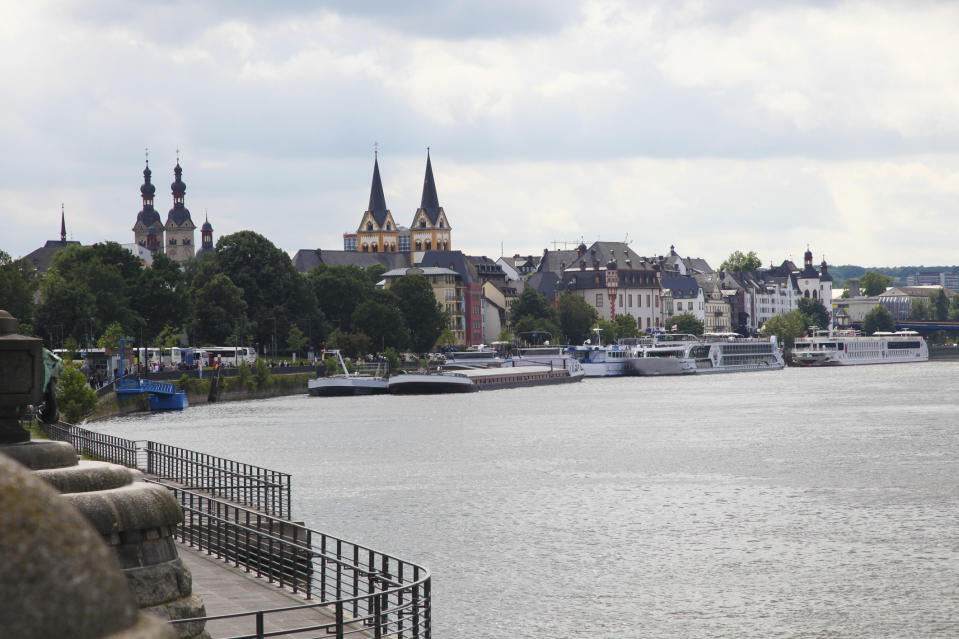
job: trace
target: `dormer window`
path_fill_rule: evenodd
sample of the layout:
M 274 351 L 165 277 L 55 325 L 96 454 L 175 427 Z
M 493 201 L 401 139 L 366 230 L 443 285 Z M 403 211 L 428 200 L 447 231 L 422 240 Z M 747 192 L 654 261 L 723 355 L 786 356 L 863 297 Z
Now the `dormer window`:
M 386 224 L 386 230 L 391 230 L 391 225 L 388 221 Z
M 421 218 L 419 225 L 420 228 L 426 228 L 426 221 L 422 219 Z
M 366 230 L 369 231 L 373 231 L 374 229 L 372 222 L 368 222 L 366 226 Z
M 438 226 L 440 229 L 444 228 L 444 224 L 442 220 L 440 222 L 439 220 Z

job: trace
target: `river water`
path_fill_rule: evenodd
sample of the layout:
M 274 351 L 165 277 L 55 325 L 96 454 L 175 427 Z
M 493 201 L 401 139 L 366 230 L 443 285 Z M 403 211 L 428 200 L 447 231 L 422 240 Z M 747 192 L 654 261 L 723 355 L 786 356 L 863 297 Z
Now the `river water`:
M 423 565 L 433 574 L 434 636 L 444 639 L 607 637 L 732 638 L 959 637 L 959 361 L 927 364 L 814 369 L 673 378 L 588 379 L 579 384 L 430 397 L 283 398 L 201 406 L 177 413 L 122 418 L 94 424 L 92 429 L 133 439 L 152 439 L 293 474 L 293 515 L 314 528 Z

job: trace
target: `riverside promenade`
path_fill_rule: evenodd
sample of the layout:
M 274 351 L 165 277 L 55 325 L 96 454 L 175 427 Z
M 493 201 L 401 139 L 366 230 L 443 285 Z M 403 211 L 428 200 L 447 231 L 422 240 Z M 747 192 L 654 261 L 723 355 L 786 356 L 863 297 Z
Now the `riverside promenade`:
M 193 582 L 193 592 L 203 598 L 208 617 L 291 607 L 314 603 L 279 586 L 204 552 L 183 543 L 177 543 L 180 558 L 191 570 Z M 296 628 L 323 626 L 335 622 L 335 616 L 327 607 L 314 607 L 265 615 L 263 631 L 267 633 Z M 256 619 L 254 614 L 232 618 L 206 621 L 206 629 L 214 639 L 252 635 L 256 633 Z M 324 630 L 293 634 L 273 635 L 279 637 L 312 637 L 324 635 Z M 350 634 L 355 637 L 373 637 L 369 632 Z

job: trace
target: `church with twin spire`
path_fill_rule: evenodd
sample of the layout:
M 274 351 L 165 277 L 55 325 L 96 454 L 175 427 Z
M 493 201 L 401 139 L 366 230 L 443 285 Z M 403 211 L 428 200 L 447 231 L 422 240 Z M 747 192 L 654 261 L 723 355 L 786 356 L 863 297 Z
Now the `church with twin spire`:
M 140 188 L 142 200 L 142 210 L 138 213 L 133 230 L 135 244 L 145 248 L 153 254 L 163 253 L 181 265 L 193 258 L 213 251 L 213 229 L 207 218 L 201 229 L 201 247 L 197 250 L 194 244 L 196 226 L 193 221 L 190 212 L 185 205 L 186 184 L 182 179 L 183 171 L 177 158 L 171 190 L 174 205 L 168 212 L 166 223 L 162 222 L 161 217 L 154 207 L 156 188 L 151 182 L 152 174 L 148 158 L 143 173 L 144 181 Z
M 386 203 L 378 161 L 378 153 L 374 159 L 373 176 L 368 207 L 361 217 L 360 224 L 355 233 L 344 234 L 344 250 L 365 253 L 397 253 L 408 254 L 408 265 L 417 264 L 425 252 L 433 250 L 451 251 L 451 228 L 444 209 L 439 203 L 431 162 L 430 154 L 428 149 L 423 189 L 419 208 L 415 211 L 411 225 L 407 227 L 397 225 Z

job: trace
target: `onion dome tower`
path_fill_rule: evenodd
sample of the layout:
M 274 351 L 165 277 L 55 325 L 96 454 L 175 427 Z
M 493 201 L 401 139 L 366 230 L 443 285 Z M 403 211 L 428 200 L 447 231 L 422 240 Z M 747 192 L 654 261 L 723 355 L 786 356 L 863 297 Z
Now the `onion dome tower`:
M 159 214 L 154 208 L 154 197 L 156 188 L 151 182 L 151 172 L 147 159 L 146 166 L 143 172 L 144 182 L 140 189 L 142 200 L 142 208 L 137 217 L 133 230 L 135 243 L 148 248 L 153 252 L 163 251 L 163 238 L 164 228 Z M 153 234 L 153 247 L 150 246 L 150 234 Z
M 375 152 L 374 169 L 368 208 L 364 213 L 357 231 L 357 250 L 361 252 L 396 252 L 399 238 L 398 230 L 386 203 L 378 166 L 378 153 Z
M 174 207 L 170 209 L 165 227 L 166 237 L 166 252 L 170 258 L 182 264 L 194 257 L 194 232 L 196 228 L 184 203 L 186 186 L 182 179 L 182 170 L 177 156 L 177 163 L 174 169 L 175 180 L 171 185 Z
M 450 233 L 451 229 L 443 208 L 439 205 L 429 150 L 428 151 L 423 190 L 419 209 L 415 212 L 411 228 L 411 241 L 414 253 L 414 264 L 422 258 L 422 252 L 433 250 L 451 251 Z
M 212 254 L 214 250 L 213 239 L 213 228 L 208 220 L 208 216 L 205 216 L 205 221 L 201 227 L 201 247 L 197 250 L 196 255 L 197 256 Z

